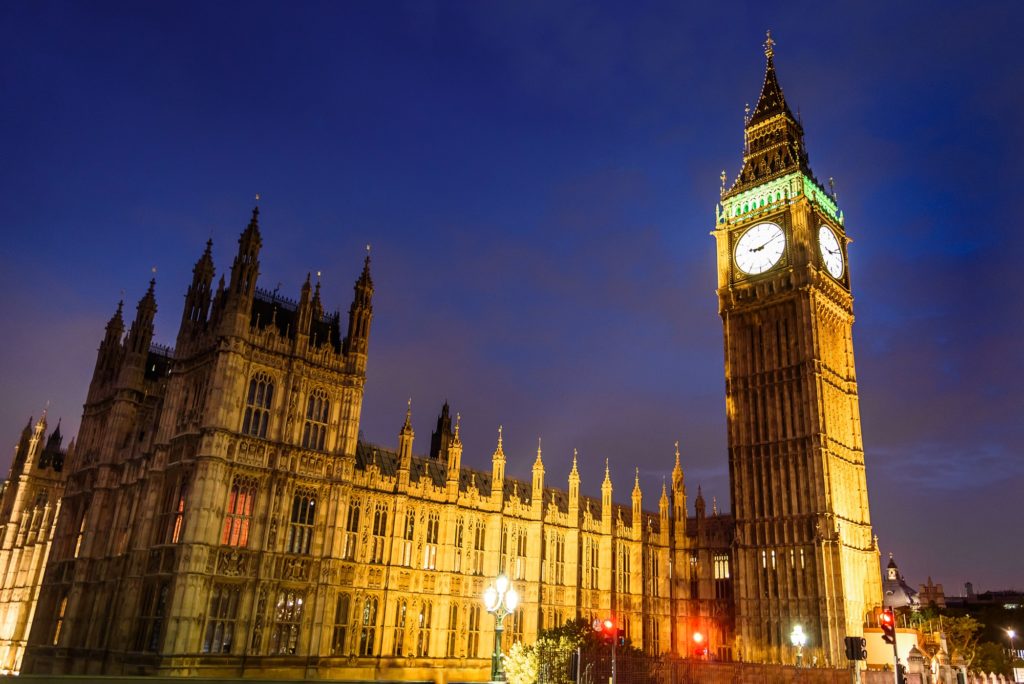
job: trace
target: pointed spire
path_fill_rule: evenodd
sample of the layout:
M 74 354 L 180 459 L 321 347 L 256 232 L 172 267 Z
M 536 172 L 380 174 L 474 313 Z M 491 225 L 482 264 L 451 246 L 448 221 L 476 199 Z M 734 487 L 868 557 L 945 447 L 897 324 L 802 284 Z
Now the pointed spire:
M 609 460 L 606 456 L 605 471 L 605 482 L 610 482 L 610 473 Z
M 635 476 L 634 487 L 633 492 L 636 493 L 640 492 L 639 475 L 639 469 L 637 466 L 635 469 Z
M 404 423 L 402 427 L 402 433 L 410 432 L 412 431 L 411 420 L 411 396 L 407 402 L 407 411 L 405 415 L 405 419 Z
M 662 487 L 661 491 L 660 502 L 661 502 L 667 505 L 668 500 L 666 486 L 666 482 L 664 476 L 662 478 Z
M 717 497 L 713 496 L 712 511 L 712 515 L 717 517 L 718 513 L 717 502 Z
M 501 455 L 502 457 L 504 456 L 503 447 L 503 426 L 499 424 L 498 429 L 498 433 L 497 444 L 496 449 L 494 453 L 495 456 Z
M 785 100 L 782 89 L 778 81 L 773 59 L 775 42 L 768 30 L 765 44 L 766 68 L 765 77 L 761 93 L 748 122 L 748 127 L 779 114 L 786 114 L 790 119 L 795 120 Z
M 460 424 L 461 414 L 457 412 L 454 430 L 452 443 L 461 446 L 460 429 Z
M 541 438 L 538 436 L 538 441 L 537 454 L 536 459 L 534 465 L 535 469 L 538 466 L 543 467 L 542 458 Z

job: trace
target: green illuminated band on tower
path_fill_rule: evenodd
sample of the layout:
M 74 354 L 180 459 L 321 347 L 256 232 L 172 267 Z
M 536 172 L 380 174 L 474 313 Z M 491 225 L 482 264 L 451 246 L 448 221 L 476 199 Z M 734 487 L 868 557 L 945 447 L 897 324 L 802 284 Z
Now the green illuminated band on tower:
M 781 177 L 728 198 L 721 203 L 717 211 L 717 223 L 723 223 L 742 217 L 747 217 L 752 213 L 776 206 L 802 194 L 818 205 L 824 212 L 839 223 L 843 224 L 843 215 L 832 198 L 811 178 L 798 171 Z

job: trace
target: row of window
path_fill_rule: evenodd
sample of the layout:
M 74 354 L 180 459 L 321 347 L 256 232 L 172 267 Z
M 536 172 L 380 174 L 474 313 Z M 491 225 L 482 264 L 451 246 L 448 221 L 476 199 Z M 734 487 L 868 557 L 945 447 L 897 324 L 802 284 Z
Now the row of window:
M 274 380 L 266 373 L 261 371 L 255 374 L 249 384 L 241 430 L 243 434 L 261 438 L 266 438 L 273 405 L 274 389 Z M 321 451 L 325 449 L 330 415 L 330 401 L 325 390 L 316 388 L 307 398 L 305 415 L 300 443 L 302 447 Z

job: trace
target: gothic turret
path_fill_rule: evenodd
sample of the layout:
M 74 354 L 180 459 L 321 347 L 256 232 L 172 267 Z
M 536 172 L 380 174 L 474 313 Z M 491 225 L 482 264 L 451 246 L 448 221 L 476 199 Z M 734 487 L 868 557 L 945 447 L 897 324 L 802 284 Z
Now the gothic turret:
M 677 522 L 685 522 L 687 515 L 687 506 L 684 474 L 681 467 L 680 458 L 679 442 L 677 440 L 674 445 L 675 449 L 675 461 L 672 473 L 672 496 L 674 515 Z
M 531 503 L 534 515 L 538 517 L 542 514 L 544 483 L 544 466 L 542 460 L 541 440 L 538 437 L 538 445 L 536 458 L 532 468 L 532 495 Z
M 296 341 L 307 339 L 311 329 L 312 315 L 312 307 L 311 294 L 312 290 L 311 281 L 311 274 L 307 273 L 306 279 L 300 290 L 300 295 L 297 308 L 296 320 L 295 337 Z
M 503 437 L 502 432 L 503 428 L 499 424 L 498 433 L 497 445 L 492 457 L 492 473 L 491 494 L 492 498 L 500 504 L 503 502 L 503 494 L 504 478 L 506 459 L 503 449 Z
M 179 349 L 187 335 L 205 326 L 209 314 L 212 297 L 212 285 L 214 274 L 214 265 L 212 257 L 212 239 L 207 241 L 205 250 L 193 267 L 193 279 L 186 293 L 181 325 L 178 336 Z
M 667 494 L 665 482 L 663 478 L 661 494 L 659 501 L 659 525 L 661 544 L 668 544 L 669 518 L 669 500 Z
M 157 309 L 154 292 L 155 278 L 150 281 L 147 291 L 138 303 L 136 315 L 128 334 L 125 345 L 126 354 L 143 356 L 143 360 L 148 351 L 152 341 L 154 317 Z
M 697 496 L 695 500 L 695 512 L 698 522 L 702 522 L 706 515 L 706 507 L 705 500 L 702 494 L 701 486 L 699 484 Z
M 456 501 L 458 496 L 461 467 L 462 444 L 460 436 L 460 415 L 456 413 L 456 420 L 453 434 L 447 450 L 447 485 L 449 501 Z
M 262 244 L 258 223 L 259 210 L 258 206 L 253 208 L 250 222 L 240 236 L 238 241 L 239 247 L 233 262 L 227 294 L 228 300 L 225 306 L 237 316 L 236 324 L 244 329 L 248 328 L 251 308 L 259 272 L 259 254 Z
M 115 378 L 119 369 L 123 353 L 122 340 L 125 326 L 123 318 L 123 300 L 120 300 L 114 314 L 107 323 L 104 337 L 99 346 L 96 363 L 89 390 L 89 398 L 101 386 Z
M 605 476 L 601 486 L 602 498 L 602 532 L 605 534 L 611 534 L 612 530 L 613 512 L 613 502 L 612 498 L 613 488 L 610 476 L 609 460 L 606 458 Z
M 431 443 L 429 457 L 435 460 L 447 460 L 447 454 L 453 437 L 452 432 L 449 403 L 445 401 L 440 414 L 437 419 L 437 425 L 431 436 Z
M 354 354 L 356 369 L 360 371 L 365 370 L 366 357 L 372 312 L 373 283 L 370 274 L 370 257 L 367 253 L 362 272 L 354 287 L 354 298 L 350 309 L 348 331 L 343 348 L 345 355 Z
M 570 524 L 574 525 L 578 522 L 579 502 L 580 476 L 577 465 L 577 451 L 574 447 L 572 467 L 568 479 L 569 498 L 568 503 L 568 507 Z
M 639 482 L 639 468 L 637 467 L 635 473 L 635 481 L 631 496 L 632 508 L 632 525 L 635 537 L 639 539 L 642 528 L 642 494 Z

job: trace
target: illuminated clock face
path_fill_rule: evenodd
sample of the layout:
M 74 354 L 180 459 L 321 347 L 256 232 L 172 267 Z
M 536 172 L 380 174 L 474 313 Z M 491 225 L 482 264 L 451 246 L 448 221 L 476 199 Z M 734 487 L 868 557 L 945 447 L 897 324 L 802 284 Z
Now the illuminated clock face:
M 839 242 L 834 232 L 828 226 L 821 226 L 818 233 L 820 251 L 822 256 L 823 262 L 827 270 L 833 277 L 838 279 L 842 276 L 844 268 L 843 256 Z
M 785 248 L 786 240 L 783 230 L 777 225 L 773 223 L 761 223 L 751 228 L 739 238 L 735 250 L 735 263 L 743 273 L 754 275 L 763 273 L 773 267 L 780 259 Z

